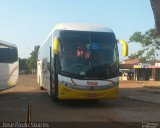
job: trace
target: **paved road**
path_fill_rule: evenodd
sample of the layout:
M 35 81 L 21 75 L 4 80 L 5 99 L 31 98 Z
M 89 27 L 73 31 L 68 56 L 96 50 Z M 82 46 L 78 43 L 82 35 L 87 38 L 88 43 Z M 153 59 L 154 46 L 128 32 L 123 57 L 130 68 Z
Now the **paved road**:
M 152 87 L 152 91 L 144 91 L 147 89 L 142 87 L 142 83 L 131 82 L 129 83 L 124 82 L 120 82 L 120 89 L 119 98 L 116 100 L 110 100 L 88 101 L 63 101 L 56 103 L 53 102 L 45 90 L 40 90 L 36 82 L 36 76 L 20 76 L 18 84 L 16 87 L 0 92 L 0 122 L 5 121 L 12 121 L 25 122 L 26 120 L 27 107 L 27 103 L 30 102 L 32 106 L 31 107 L 31 121 L 34 122 L 93 122 L 138 122 L 149 121 L 160 122 L 160 104 L 148 101 L 142 99 L 149 97 L 151 101 L 156 97 L 159 101 L 160 99 L 159 91 L 156 94 Z M 158 89 L 155 90 L 158 91 Z

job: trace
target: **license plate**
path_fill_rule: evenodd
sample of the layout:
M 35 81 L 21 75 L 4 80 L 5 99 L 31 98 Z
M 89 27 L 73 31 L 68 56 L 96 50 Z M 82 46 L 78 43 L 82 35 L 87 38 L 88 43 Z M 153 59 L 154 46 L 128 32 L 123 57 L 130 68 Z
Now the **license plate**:
M 87 93 L 87 97 L 97 97 L 97 94 L 93 93 L 89 93 L 88 95 Z

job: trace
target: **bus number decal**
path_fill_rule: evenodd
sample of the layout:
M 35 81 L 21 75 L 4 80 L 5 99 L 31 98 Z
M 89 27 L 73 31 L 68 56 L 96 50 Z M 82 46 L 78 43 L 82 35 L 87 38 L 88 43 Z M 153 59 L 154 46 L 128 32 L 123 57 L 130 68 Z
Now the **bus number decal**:
M 90 82 L 88 80 L 86 84 L 89 86 L 97 86 L 98 84 L 98 82 Z

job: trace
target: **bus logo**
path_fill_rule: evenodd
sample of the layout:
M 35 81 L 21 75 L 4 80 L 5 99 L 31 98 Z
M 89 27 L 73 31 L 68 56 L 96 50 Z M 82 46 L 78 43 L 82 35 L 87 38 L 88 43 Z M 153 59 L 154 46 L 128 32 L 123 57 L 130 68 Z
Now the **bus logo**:
M 87 85 L 90 86 L 97 86 L 98 82 L 93 82 L 87 81 Z

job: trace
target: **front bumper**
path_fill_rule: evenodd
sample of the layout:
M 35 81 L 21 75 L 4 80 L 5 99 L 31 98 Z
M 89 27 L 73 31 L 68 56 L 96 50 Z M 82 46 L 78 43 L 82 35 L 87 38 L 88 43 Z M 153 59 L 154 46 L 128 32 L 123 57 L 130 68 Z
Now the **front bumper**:
M 65 99 L 63 100 L 68 99 L 76 99 L 74 100 L 78 99 L 76 100 L 81 99 L 113 99 L 117 98 L 118 94 L 118 82 L 117 85 L 112 87 L 112 88 L 97 90 L 84 90 L 74 89 L 66 86 L 59 82 L 58 85 L 58 99 L 63 99 L 61 100 Z

